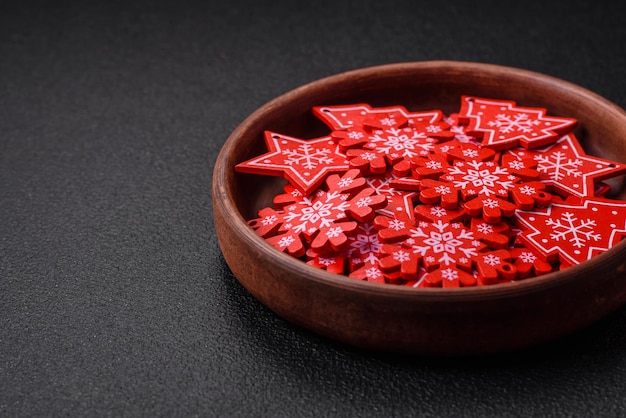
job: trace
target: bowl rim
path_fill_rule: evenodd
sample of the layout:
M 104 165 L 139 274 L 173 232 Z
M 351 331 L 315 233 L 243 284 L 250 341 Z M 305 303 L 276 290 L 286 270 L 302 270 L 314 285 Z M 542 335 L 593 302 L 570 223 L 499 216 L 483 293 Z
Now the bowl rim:
M 213 205 L 221 205 L 222 212 L 228 220 L 234 222 L 231 226 L 241 233 L 240 237 L 270 259 L 274 258 L 293 273 L 296 280 L 310 280 L 322 285 L 370 294 L 383 294 L 387 297 L 410 298 L 415 300 L 442 301 L 488 299 L 515 296 L 538 292 L 560 285 L 575 278 L 591 274 L 617 253 L 626 254 L 626 238 L 610 249 L 601 253 L 582 263 L 568 267 L 567 269 L 509 283 L 501 283 L 494 285 L 451 288 L 426 288 L 368 282 L 333 273 L 308 265 L 303 261 L 275 249 L 249 227 L 237 206 L 229 182 L 235 174 L 234 165 L 239 161 L 232 161 L 232 151 L 236 146 L 241 136 L 249 129 L 260 122 L 277 108 L 318 88 L 323 84 L 331 85 L 359 77 L 372 77 L 382 73 L 391 76 L 409 71 L 462 68 L 464 70 L 479 70 L 491 73 L 499 73 L 521 78 L 531 78 L 537 81 L 565 89 L 585 100 L 592 100 L 617 117 L 623 118 L 626 124 L 626 111 L 607 99 L 579 85 L 545 74 L 529 70 L 495 64 L 467 61 L 435 60 L 431 61 L 402 62 L 379 65 L 350 70 L 315 80 L 286 92 L 263 104 L 247 117 L 234 129 L 225 142 L 216 159 L 213 171 Z M 572 274 L 562 274 L 564 270 Z

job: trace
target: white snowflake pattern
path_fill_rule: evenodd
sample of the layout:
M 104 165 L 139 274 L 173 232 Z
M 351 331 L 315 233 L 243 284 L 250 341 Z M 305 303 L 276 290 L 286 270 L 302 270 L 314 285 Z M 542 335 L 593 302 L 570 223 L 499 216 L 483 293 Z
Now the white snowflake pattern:
M 319 257 L 319 264 L 323 265 L 327 267 L 331 265 L 337 264 L 336 263 L 336 259 L 333 257 Z
M 521 170 L 525 168 L 525 165 L 523 161 L 519 160 L 512 160 L 508 162 L 508 164 L 509 168 L 513 170 Z
M 278 245 L 282 248 L 289 247 L 294 241 L 295 243 L 295 239 L 293 236 L 289 235 L 283 237 L 278 241 Z
M 453 181 L 454 186 L 466 190 L 474 190 L 479 194 L 483 194 L 489 196 L 497 192 L 495 190 L 498 186 L 501 190 L 512 188 L 515 177 L 511 179 L 506 168 L 498 166 L 490 166 L 484 162 L 472 160 L 465 164 L 457 164 L 453 167 L 449 168 L 449 174 Z M 487 167 L 483 169 L 483 165 Z
M 356 131 L 352 131 L 348 133 L 348 137 L 351 139 L 360 139 L 364 137 L 364 134 L 361 132 Z
M 451 281 L 458 280 L 459 276 L 459 272 L 455 270 L 450 268 L 445 269 L 441 270 L 441 274 L 442 278 Z
M 521 187 L 520 186 L 519 191 L 523 194 L 528 195 L 530 196 L 536 193 L 536 188 L 533 187 L 528 185 L 525 185 Z
M 272 225 L 276 223 L 278 219 L 277 219 L 276 215 L 267 215 L 269 216 L 265 216 L 262 220 L 262 225 L 265 226 Z
M 344 177 L 346 178 L 342 178 L 338 183 L 338 186 L 341 188 L 349 187 L 354 181 L 354 179 L 350 177 Z
M 501 264 L 501 259 L 500 257 L 493 254 L 489 254 L 485 256 L 483 256 L 483 262 L 491 266 L 495 266 L 499 264 Z
M 434 187 L 435 192 L 441 195 L 446 195 L 451 193 L 451 191 L 450 187 L 441 185 Z
M 342 198 L 346 195 L 336 192 L 330 192 L 314 198 L 306 197 L 301 200 L 298 205 L 293 205 L 289 207 L 287 213 L 284 217 L 285 223 L 291 225 L 291 229 L 296 233 L 314 230 L 331 226 L 332 222 L 345 217 L 345 211 L 349 208 L 349 203 Z
M 487 122 L 489 126 L 497 128 L 502 133 L 520 132 L 527 133 L 532 131 L 534 126 L 541 124 L 538 120 L 530 119 L 528 114 L 524 113 L 518 113 L 513 116 L 502 114 L 496 115 L 496 120 Z
M 549 234 L 553 240 L 558 241 L 567 239 L 569 236 L 569 241 L 575 248 L 583 248 L 588 240 L 592 240 L 597 241 L 601 239 L 601 233 L 594 233 L 596 224 L 595 220 L 589 219 L 583 220 L 579 220 L 575 215 L 570 212 L 564 212 L 560 219 L 555 220 L 551 218 L 546 220 L 546 225 L 552 227 L 553 233 Z
M 524 263 L 534 263 L 537 259 L 537 258 L 533 253 L 524 251 L 525 252 L 521 252 L 518 258 Z
M 397 219 L 394 219 L 390 221 L 388 225 L 389 227 L 390 228 L 395 230 L 398 231 L 405 228 L 406 225 L 405 222 Z
M 486 234 L 490 234 L 494 232 L 493 226 L 487 223 L 481 223 L 477 225 L 477 231 L 480 233 Z
M 321 149 L 317 149 L 308 144 L 301 144 L 295 149 L 286 149 L 281 152 L 287 157 L 284 161 L 285 164 L 290 165 L 298 165 L 311 170 L 316 168 L 320 164 L 324 164 L 328 165 L 333 164 L 334 159 L 328 156 L 332 151 L 326 148 Z
M 377 152 L 384 154 L 392 154 L 397 151 L 398 157 L 411 158 L 417 156 L 419 150 L 429 150 L 433 148 L 432 141 L 428 141 L 427 137 L 424 133 L 416 131 L 412 131 L 412 136 L 400 129 L 388 129 L 382 133 L 374 135 L 370 139 L 372 143 L 376 145 Z
M 359 208 L 365 207 L 370 205 L 372 202 L 372 201 L 371 197 L 362 197 L 364 198 L 360 198 L 356 203 L 356 206 Z
M 571 177 L 575 178 L 581 176 L 582 173 L 579 168 L 583 166 L 583 161 L 580 159 L 575 159 L 567 158 L 566 154 L 560 151 L 556 151 L 547 155 L 543 154 L 538 154 L 533 158 L 538 162 L 537 169 L 540 173 L 545 173 L 553 180 L 561 180 L 566 177 Z
M 430 133 L 438 133 L 442 131 L 442 129 L 440 126 L 434 125 L 430 125 L 426 127 L 426 130 Z
M 462 152 L 463 156 L 467 157 L 468 158 L 474 158 L 478 156 L 478 151 L 473 149 L 463 149 Z
M 338 226 L 338 227 L 329 228 L 326 232 L 326 236 L 329 238 L 334 238 L 338 237 L 343 233 L 343 229 L 342 228 Z
M 450 265 L 456 263 L 458 256 L 464 256 L 468 258 L 478 255 L 474 243 L 473 233 L 465 229 L 453 229 L 450 225 L 439 220 L 435 223 L 429 224 L 432 227 L 425 231 L 421 227 L 412 231 L 411 237 L 420 241 L 411 246 L 414 253 L 419 254 L 423 257 L 430 253 L 434 253 L 439 257 L 437 261 L 446 265 Z
M 365 152 L 360 155 L 360 156 L 363 160 L 370 161 L 371 161 L 377 158 L 378 157 L 375 153 L 369 152 Z
M 378 262 L 382 245 L 378 238 L 377 232 L 371 224 L 364 224 L 359 227 L 359 231 L 356 235 L 349 237 L 350 248 L 353 253 L 353 258 L 356 258 L 370 264 L 374 264 Z M 358 257 L 354 256 L 358 253 Z
M 488 208 L 494 209 L 499 207 L 500 206 L 498 200 L 499 199 L 486 199 L 483 201 L 483 205 Z
M 368 279 L 377 279 L 381 277 L 382 276 L 382 272 L 377 268 L 375 267 L 371 267 L 367 269 L 366 268 L 365 274 Z
M 434 170 L 438 170 L 442 168 L 442 166 L 441 162 L 432 160 L 428 160 L 425 164 L 425 166 L 429 169 Z
M 396 124 L 396 122 L 394 118 L 392 117 L 387 117 L 380 120 L 381 124 L 387 126 L 392 126 Z
M 441 207 L 437 206 L 432 206 L 430 210 L 431 215 L 438 217 L 442 217 L 447 215 L 447 210 Z
M 393 257 L 395 261 L 402 262 L 409 261 L 410 259 L 410 255 L 408 252 L 401 250 L 393 252 Z

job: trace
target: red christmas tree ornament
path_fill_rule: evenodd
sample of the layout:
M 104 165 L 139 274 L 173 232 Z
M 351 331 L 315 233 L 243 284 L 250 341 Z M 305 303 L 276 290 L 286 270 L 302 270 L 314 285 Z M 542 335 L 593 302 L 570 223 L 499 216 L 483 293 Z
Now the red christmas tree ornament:
M 589 198 L 581 202 L 571 199 L 563 203 L 553 203 L 546 209 L 539 211 L 517 211 L 516 220 L 522 229 L 519 239 L 522 243 L 538 252 L 545 259 L 549 261 L 557 259 L 566 264 L 573 265 L 583 262 L 598 254 L 611 248 L 621 240 L 626 232 L 626 202 L 599 198 Z
M 312 108 L 313 114 L 317 117 L 333 130 L 338 131 L 348 131 L 354 128 L 375 129 L 395 128 L 402 127 L 410 121 L 422 123 L 435 124 L 442 120 L 443 114 L 439 110 L 411 113 L 406 110 L 403 106 L 394 106 L 373 108 L 367 104 L 362 103 L 358 104 L 327 106 L 317 106 Z
M 497 150 L 502 150 L 520 145 L 526 148 L 536 148 L 556 141 L 560 135 L 570 131 L 576 126 L 577 120 L 570 118 L 554 117 L 546 116 L 546 109 L 518 106 L 512 101 L 488 99 L 471 96 L 463 96 L 461 102 L 461 109 L 459 113 L 459 119 L 462 123 L 467 124 L 466 132 L 483 140 L 480 145 Z

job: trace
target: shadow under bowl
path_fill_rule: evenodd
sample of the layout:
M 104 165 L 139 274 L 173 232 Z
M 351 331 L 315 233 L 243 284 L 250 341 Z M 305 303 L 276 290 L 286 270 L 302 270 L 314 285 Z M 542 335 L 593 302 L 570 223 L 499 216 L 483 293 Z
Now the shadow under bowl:
M 426 355 L 445 356 L 492 353 L 524 347 L 549 340 L 588 326 L 626 303 L 626 240 L 588 261 L 561 271 L 514 283 L 454 289 L 404 287 L 359 281 L 314 268 L 273 248 L 247 225 L 246 220 L 256 218 L 258 210 L 272 204 L 273 197 L 280 192 L 285 182 L 282 178 L 235 173 L 234 166 L 268 151 L 262 135 L 265 130 L 302 138 L 312 138 L 329 134 L 330 130 L 311 113 L 312 106 L 360 103 L 381 106 L 403 105 L 410 111 L 439 109 L 448 114 L 459 109 L 461 95 L 468 95 L 516 101 L 518 105 L 546 108 L 549 115 L 575 118 L 580 122 L 575 132 L 587 153 L 616 161 L 626 162 L 626 111 L 587 89 L 553 77 L 525 70 L 480 63 L 444 61 L 428 61 L 385 65 L 352 71 L 319 80 L 293 90 L 267 103 L 244 120 L 227 139 L 215 163 L 213 177 L 213 196 L 214 218 L 219 244 L 226 262 L 239 282 L 257 299 L 283 318 L 324 336 L 361 348 Z M 616 199 L 626 199 L 624 179 L 614 179 L 611 185 Z

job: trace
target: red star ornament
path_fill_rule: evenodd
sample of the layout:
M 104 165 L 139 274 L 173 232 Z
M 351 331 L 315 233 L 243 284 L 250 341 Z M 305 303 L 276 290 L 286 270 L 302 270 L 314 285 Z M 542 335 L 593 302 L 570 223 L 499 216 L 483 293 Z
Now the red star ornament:
M 616 245 L 626 235 L 626 202 L 599 198 L 591 198 L 577 202 L 573 199 L 560 203 L 554 203 L 547 208 L 536 211 L 516 211 L 515 218 L 522 230 L 518 237 L 521 243 L 537 251 L 547 262 L 558 258 L 563 263 L 570 265 L 578 264 Z
M 546 109 L 527 107 L 519 107 L 512 101 L 489 99 L 470 96 L 463 96 L 459 117 L 462 122 L 468 124 L 466 132 L 482 139 L 482 145 L 497 150 L 502 150 L 520 145 L 526 148 L 534 148 L 546 145 L 557 140 L 559 136 L 573 129 L 577 123 L 576 119 L 546 116 Z
M 307 195 L 311 193 L 321 185 L 329 174 L 343 172 L 350 168 L 346 155 L 342 153 L 337 145 L 330 136 L 313 139 L 305 140 L 265 131 L 265 142 L 270 152 L 236 165 L 235 170 L 244 173 L 277 176 L 284 176 L 288 181 Z
M 530 150 L 515 148 L 507 152 L 521 158 L 533 158 L 537 164 L 536 169 L 539 173 L 538 180 L 566 195 L 580 197 L 593 196 L 595 192 L 595 182 L 626 173 L 626 165 L 586 154 L 576 137 L 570 133 L 559 138 L 557 142 L 546 147 Z

